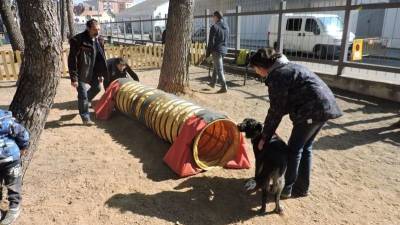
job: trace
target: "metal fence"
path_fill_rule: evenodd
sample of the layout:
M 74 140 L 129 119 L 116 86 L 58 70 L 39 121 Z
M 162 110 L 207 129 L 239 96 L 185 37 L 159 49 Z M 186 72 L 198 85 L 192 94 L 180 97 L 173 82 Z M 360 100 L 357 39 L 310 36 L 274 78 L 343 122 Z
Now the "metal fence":
M 230 29 L 228 44 L 229 48 L 238 50 L 243 49 L 255 50 L 264 47 L 274 47 L 281 50 L 292 60 L 305 63 L 319 72 L 338 75 L 345 73 L 354 73 L 361 77 L 374 71 L 377 76 L 399 80 L 400 66 L 400 0 L 389 0 L 385 1 L 371 0 L 294 0 L 285 2 L 257 0 L 259 1 L 241 1 L 252 5 L 244 7 L 233 5 L 240 1 L 229 1 L 231 5 L 226 6 L 224 18 Z M 149 19 L 112 22 L 102 24 L 102 34 L 108 37 L 111 41 L 128 44 L 134 44 L 159 43 L 166 26 L 166 18 Z M 212 21 L 212 10 L 202 8 L 203 13 L 194 16 L 192 41 L 206 43 Z M 354 40 L 362 40 L 362 59 L 353 60 L 352 51 Z M 197 4 L 195 12 L 200 12 Z M 263 8 L 256 6 L 263 4 Z

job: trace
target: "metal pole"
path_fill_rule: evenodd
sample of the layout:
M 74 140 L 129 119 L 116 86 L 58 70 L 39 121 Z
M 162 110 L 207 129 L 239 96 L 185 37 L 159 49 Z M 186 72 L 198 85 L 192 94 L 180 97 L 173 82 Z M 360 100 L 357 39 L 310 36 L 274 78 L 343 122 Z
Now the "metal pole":
M 140 21 L 140 28 L 141 36 L 141 40 L 142 42 L 144 38 L 143 35 L 144 37 L 143 28 L 143 23 L 141 17 L 138 19 L 140 19 L 139 23 Z
M 109 31 L 108 35 L 111 36 L 112 39 L 112 31 L 111 18 L 109 21 Z
M 282 1 L 280 2 L 279 19 L 278 28 L 277 47 L 276 45 L 277 49 L 276 50 L 280 52 L 284 51 L 283 50 L 283 43 L 282 38 L 283 34 L 282 27 L 283 15 L 283 11 L 286 10 L 286 1 Z
M 61 17 L 60 12 L 61 12 L 60 7 L 61 2 L 59 0 L 57 3 L 57 18 L 60 23 L 61 21 L 60 22 Z
M 205 28 L 206 34 L 205 41 L 206 39 L 206 43 L 207 45 L 210 31 L 210 25 L 208 15 L 210 14 L 210 10 L 209 9 L 205 9 Z
M 235 49 L 238 50 L 240 49 L 240 29 L 241 31 L 240 23 L 241 25 L 239 13 L 241 12 L 241 6 L 237 5 L 239 6 L 236 6 L 236 14 L 237 12 L 236 19 L 236 44 Z
M 117 27 L 117 39 L 119 43 L 120 41 L 120 26 L 118 22 L 116 23 Z
M 346 7 L 344 19 L 344 26 L 342 34 L 341 47 L 339 62 L 337 73 L 338 76 L 342 75 L 342 74 L 344 67 L 344 61 L 348 60 L 347 59 L 348 51 L 348 38 L 349 28 L 349 24 L 351 9 L 352 0 L 346 0 Z
M 124 28 L 124 44 L 126 40 L 126 23 L 124 20 L 123 24 Z
M 151 20 L 152 32 L 152 38 L 153 46 L 156 40 L 155 25 L 153 20 L 153 16 L 151 16 Z
M 132 44 L 134 44 L 134 38 L 135 40 L 134 36 L 134 32 L 135 34 L 134 29 L 133 22 L 130 22 L 131 26 L 132 34 L 131 33 Z

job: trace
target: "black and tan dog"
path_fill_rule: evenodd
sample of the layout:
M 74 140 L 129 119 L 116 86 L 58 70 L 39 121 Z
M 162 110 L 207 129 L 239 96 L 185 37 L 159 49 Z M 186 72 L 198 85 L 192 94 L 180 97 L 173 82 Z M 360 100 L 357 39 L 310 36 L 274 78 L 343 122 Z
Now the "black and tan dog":
M 268 192 L 274 195 L 276 206 L 274 212 L 281 214 L 284 210 L 280 205 L 280 198 L 284 183 L 284 176 L 287 166 L 288 148 L 285 142 L 276 135 L 269 142 L 264 145 L 264 149 L 260 150 L 258 148 L 258 144 L 260 140 L 263 127 L 263 124 L 253 119 L 246 118 L 242 123 L 238 124 L 238 129 L 246 134 L 246 138 L 250 138 L 252 143 L 256 163 L 254 183 L 253 187 L 248 187 L 247 191 L 251 193 L 261 189 L 262 191 L 262 204 L 259 213 L 265 213 L 266 209 L 267 197 Z M 270 187 L 270 182 L 272 179 L 272 184 Z M 253 186 L 250 184 L 245 184 L 248 186 Z

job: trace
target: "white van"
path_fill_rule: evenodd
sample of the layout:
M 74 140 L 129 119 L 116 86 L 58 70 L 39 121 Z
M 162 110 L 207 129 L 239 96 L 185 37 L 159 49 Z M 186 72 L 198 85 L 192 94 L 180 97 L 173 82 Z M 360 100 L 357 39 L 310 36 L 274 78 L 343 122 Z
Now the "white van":
M 306 53 L 311 53 L 316 56 L 323 57 L 331 56 L 335 57 L 339 56 L 343 29 L 343 23 L 338 15 L 332 14 L 285 14 L 282 21 L 282 29 L 283 35 L 282 39 L 283 43 L 283 47 L 285 51 Z M 271 16 L 269 27 L 268 38 L 270 47 L 277 47 L 277 38 L 279 18 L 278 16 Z M 353 41 L 355 34 L 350 32 L 349 35 L 349 43 L 350 45 Z

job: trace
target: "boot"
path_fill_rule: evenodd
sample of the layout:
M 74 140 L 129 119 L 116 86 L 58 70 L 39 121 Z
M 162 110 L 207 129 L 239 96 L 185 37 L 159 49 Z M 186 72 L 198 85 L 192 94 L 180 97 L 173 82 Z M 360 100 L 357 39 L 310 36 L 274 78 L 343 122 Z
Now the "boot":
M 227 93 L 227 86 L 225 85 L 216 93 Z
M 5 217 L 1 222 L 0 224 L 3 225 L 9 225 L 13 223 L 19 216 L 21 211 L 21 208 L 19 207 L 17 208 L 10 208 Z

